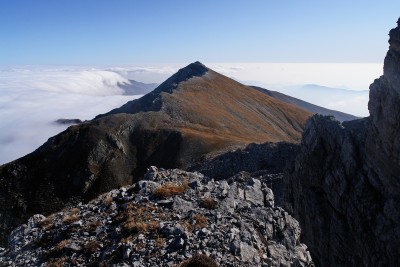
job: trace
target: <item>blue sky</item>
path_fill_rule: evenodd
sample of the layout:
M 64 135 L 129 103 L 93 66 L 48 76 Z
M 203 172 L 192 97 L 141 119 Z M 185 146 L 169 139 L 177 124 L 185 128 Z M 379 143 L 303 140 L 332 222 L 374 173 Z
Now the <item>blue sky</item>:
M 346 1 L 304 0 L 293 1 L 205 0 L 201 1 L 173 0 L 166 1 L 156 0 L 131 1 L 125 0 L 112 1 L 98 0 L 0 0 L 0 64 L 12 65 L 19 64 L 135 64 L 158 63 L 191 62 L 197 60 L 207 62 L 382 62 L 388 46 L 387 41 L 388 31 L 395 26 L 400 13 L 400 1 Z

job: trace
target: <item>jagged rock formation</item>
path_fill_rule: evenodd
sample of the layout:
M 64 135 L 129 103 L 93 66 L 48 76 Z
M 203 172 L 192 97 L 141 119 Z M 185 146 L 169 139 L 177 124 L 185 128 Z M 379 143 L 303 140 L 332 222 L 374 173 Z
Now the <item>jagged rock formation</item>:
M 211 156 L 200 161 L 190 169 L 203 173 L 205 175 L 214 177 L 216 179 L 226 179 L 238 173 L 243 171 L 251 173 L 255 173 L 261 171 L 271 174 L 275 174 L 282 173 L 288 165 L 292 165 L 300 147 L 296 144 L 282 142 L 272 143 L 268 142 L 263 144 L 257 144 L 253 143 L 248 145 L 244 148 L 230 151 L 220 154 Z
M 275 198 L 275 203 L 280 207 L 282 200 L 284 171 L 288 166 L 292 166 L 299 150 L 299 145 L 285 142 L 258 144 L 252 143 L 242 149 L 238 149 L 215 155 L 209 155 L 188 169 L 194 170 L 202 173 L 215 179 L 227 179 L 232 176 L 239 175 L 243 177 L 256 177 L 263 181 L 269 187 L 273 190 Z
M 281 208 L 274 206 L 272 191 L 259 180 L 252 178 L 244 179 L 233 177 L 227 180 L 215 181 L 198 173 L 191 173 L 179 170 L 163 170 L 152 167 L 143 180 L 132 186 L 113 190 L 86 204 L 81 204 L 46 217 L 42 215 L 36 215 L 29 219 L 27 224 L 20 226 L 13 231 L 9 239 L 9 249 L 0 252 L 0 266 L 38 266 L 42 264 L 49 266 L 123 266 L 244 266 L 313 266 L 307 247 L 299 242 L 301 232 L 297 221 Z M 188 263 L 196 254 L 198 259 L 205 258 L 209 265 L 189 265 Z
M 400 19 L 397 28 L 390 31 L 389 49 L 384 64 L 384 74 L 370 86 L 370 98 L 369 105 L 370 117 L 341 124 L 330 117 L 315 116 L 308 122 L 304 133 L 300 151 L 287 183 L 286 207 L 299 221 L 304 234 L 302 240 L 309 246 L 316 264 L 322 266 L 400 266 L 400 99 Z
M 310 112 L 314 114 L 318 114 L 326 116 L 334 116 L 338 120 L 342 122 L 345 121 L 349 121 L 354 120 L 359 118 L 357 117 L 343 112 L 335 111 L 337 110 L 332 110 L 319 106 L 310 103 L 302 100 L 279 92 L 266 89 L 261 87 L 251 86 L 254 88 L 270 96 L 283 102 L 297 106 Z
M 114 188 L 131 183 L 143 176 L 147 167 L 154 165 L 166 168 L 188 168 L 208 153 L 220 151 L 252 143 L 256 143 L 285 141 L 295 143 L 300 140 L 302 130 L 310 113 L 291 105 L 281 102 L 219 74 L 196 62 L 178 71 L 152 92 L 139 99 L 131 101 L 107 114 L 99 116 L 94 120 L 70 127 L 65 131 L 51 138 L 34 152 L 22 158 L 0 167 L 0 243 L 4 242 L 11 229 L 36 213 L 48 214 L 56 211 L 69 204 L 91 199 Z

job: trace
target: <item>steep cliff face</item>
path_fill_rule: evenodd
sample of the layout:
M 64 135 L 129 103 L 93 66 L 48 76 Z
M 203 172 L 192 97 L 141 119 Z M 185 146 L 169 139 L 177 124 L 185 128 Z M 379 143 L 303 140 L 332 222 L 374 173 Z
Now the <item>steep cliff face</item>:
M 321 266 L 400 266 L 400 95 L 400 36 L 399 19 L 398 27 L 390 31 L 389 50 L 385 59 L 383 76 L 376 80 L 370 87 L 370 100 L 369 105 L 370 117 L 341 124 L 331 117 L 315 116 L 310 119 L 306 126 L 299 154 L 286 182 L 285 206 L 299 221 L 304 233 L 303 240 L 310 248 L 316 263 Z

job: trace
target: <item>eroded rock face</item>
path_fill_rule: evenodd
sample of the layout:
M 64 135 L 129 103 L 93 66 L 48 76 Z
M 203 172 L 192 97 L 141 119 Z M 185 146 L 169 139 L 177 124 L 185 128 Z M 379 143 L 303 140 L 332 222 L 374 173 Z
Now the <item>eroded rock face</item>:
M 132 186 L 113 190 L 86 204 L 81 204 L 46 217 L 39 215 L 32 216 L 28 222 L 15 229 L 9 237 L 9 250 L 0 250 L 0 266 L 37 266 L 51 264 L 58 266 L 135 266 L 177 266 L 196 255 L 204 255 L 210 258 L 220 266 L 314 266 L 306 246 L 299 241 L 301 231 L 298 222 L 281 208 L 277 207 L 270 201 L 274 194 L 259 180 L 254 178 L 244 179 L 233 178 L 226 180 L 216 181 L 199 173 L 192 173 L 179 170 L 164 170 L 151 167 L 143 180 Z
M 321 266 L 399 266 L 400 262 L 400 93 L 400 28 L 390 30 L 390 47 L 385 59 L 384 74 L 370 86 L 370 100 L 369 105 L 370 117 L 342 124 L 330 117 L 314 116 L 308 122 L 304 133 L 300 151 L 294 167 L 290 171 L 290 177 L 286 183 L 285 206 L 299 221 L 303 231 L 303 241 L 309 246 L 316 263 Z

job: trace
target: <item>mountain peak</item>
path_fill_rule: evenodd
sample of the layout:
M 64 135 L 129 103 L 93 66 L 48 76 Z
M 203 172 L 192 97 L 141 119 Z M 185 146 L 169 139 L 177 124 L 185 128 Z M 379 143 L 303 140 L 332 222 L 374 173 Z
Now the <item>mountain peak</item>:
M 130 113 L 132 114 L 140 112 L 152 111 L 156 111 L 160 110 L 162 103 L 160 99 L 160 94 L 164 92 L 167 93 L 172 94 L 174 90 L 176 90 L 181 83 L 186 81 L 194 77 L 200 77 L 207 73 L 209 69 L 199 61 L 190 64 L 185 67 L 180 69 L 151 92 L 147 94 L 141 98 L 130 101 L 124 105 L 109 112 L 105 114 L 98 115 L 95 119 L 97 119 L 111 114 L 122 113 Z
M 179 71 L 171 77 L 176 83 L 181 83 L 179 82 L 185 81 L 193 77 L 199 77 L 204 75 L 209 69 L 204 65 L 198 61 L 197 61 L 193 63 L 192 63 L 187 66 L 183 68 L 179 69 Z
M 209 69 L 204 65 L 198 61 L 195 62 L 190 64 L 185 67 L 180 69 L 173 75 L 164 82 L 157 88 L 153 91 L 156 93 L 165 92 L 172 93 L 173 90 L 177 88 L 180 83 L 188 80 L 194 77 L 200 77 L 207 73 Z

